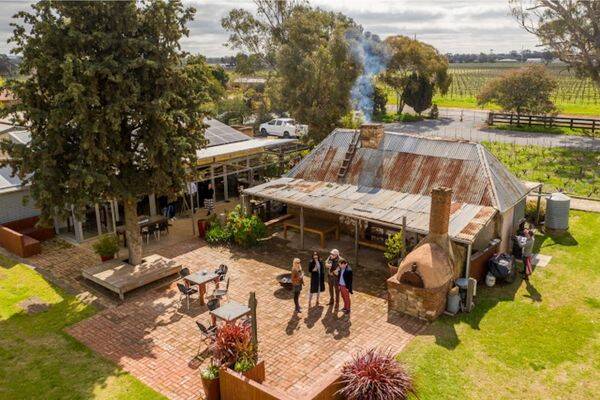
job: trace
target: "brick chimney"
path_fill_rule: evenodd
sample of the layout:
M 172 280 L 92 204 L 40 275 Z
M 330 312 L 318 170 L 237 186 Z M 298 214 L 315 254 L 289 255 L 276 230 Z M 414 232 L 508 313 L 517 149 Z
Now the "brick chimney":
M 360 133 L 361 147 L 368 148 L 377 149 L 384 135 L 384 128 L 383 124 L 375 123 L 366 123 L 361 125 L 360 129 Z
M 435 187 L 431 193 L 431 205 L 429 227 L 429 231 L 430 235 L 447 235 L 448 233 L 451 205 L 452 189 L 445 187 Z

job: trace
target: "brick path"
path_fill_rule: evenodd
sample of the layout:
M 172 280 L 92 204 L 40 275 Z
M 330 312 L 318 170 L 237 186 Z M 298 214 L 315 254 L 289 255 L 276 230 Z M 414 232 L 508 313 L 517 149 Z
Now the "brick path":
M 306 310 L 298 317 L 294 317 L 291 295 L 279 287 L 275 278 L 286 271 L 293 256 L 301 255 L 304 261 L 309 254 L 290 250 L 283 241 L 276 239 L 258 250 L 248 251 L 211 248 L 193 239 L 158 250 L 161 255 L 175 258 L 193 271 L 208 266 L 212 269 L 222 263 L 229 265 L 231 278 L 230 299 L 246 303 L 250 291 L 256 291 L 258 303 L 258 324 L 260 353 L 266 364 L 267 384 L 289 391 L 293 395 L 305 390 L 324 373 L 332 370 L 360 349 L 376 346 L 398 352 L 423 327 L 423 323 L 404 316 L 388 315 L 385 297 L 385 271 L 383 267 L 377 271 L 355 268 L 356 289 L 353 298 L 353 312 L 349 318 L 326 307 L 313 308 L 307 315 Z M 92 317 L 69 328 L 68 332 L 89 347 L 117 363 L 149 386 L 173 399 L 197 399 L 202 393 L 198 361 L 194 359 L 199 343 L 199 335 L 194 320 L 209 321 L 208 310 L 193 303 L 189 311 L 179 305 L 179 295 L 174 284 L 147 289 L 127 299 L 123 304 L 105 309 Z M 303 295 L 304 305 L 308 299 Z

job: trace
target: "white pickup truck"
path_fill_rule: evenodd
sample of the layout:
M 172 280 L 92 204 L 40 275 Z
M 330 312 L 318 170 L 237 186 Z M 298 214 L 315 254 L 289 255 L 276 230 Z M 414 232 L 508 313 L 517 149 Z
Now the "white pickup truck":
M 270 135 L 282 137 L 286 138 L 295 137 L 299 137 L 307 133 L 308 127 L 305 125 L 297 124 L 295 120 L 291 118 L 277 118 L 268 122 L 261 124 L 259 128 L 260 133 L 264 136 Z

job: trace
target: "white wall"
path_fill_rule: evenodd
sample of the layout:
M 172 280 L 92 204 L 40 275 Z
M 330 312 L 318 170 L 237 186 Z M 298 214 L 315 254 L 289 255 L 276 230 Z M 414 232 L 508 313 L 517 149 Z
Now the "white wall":
M 40 212 L 33 205 L 33 201 L 30 199 L 26 205 L 23 204 L 23 197 L 30 192 L 27 190 L 17 191 L 8 193 L 0 194 L 0 224 L 12 221 L 40 215 Z

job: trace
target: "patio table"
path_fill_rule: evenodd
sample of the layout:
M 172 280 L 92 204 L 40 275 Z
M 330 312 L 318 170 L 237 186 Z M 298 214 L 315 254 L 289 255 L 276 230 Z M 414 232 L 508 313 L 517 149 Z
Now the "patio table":
M 167 222 L 166 227 L 168 233 L 168 218 L 162 215 L 156 215 L 148 217 L 144 216 L 140 216 L 140 220 L 137 222 L 141 232 L 143 228 L 156 224 L 159 225 Z M 116 227 L 116 234 L 123 237 L 123 242 L 125 247 L 127 246 L 126 229 L 125 225 L 120 225 Z
M 204 300 L 204 296 L 206 293 L 206 284 L 212 281 L 215 281 L 221 277 L 213 271 L 202 270 L 186 276 L 183 279 L 191 285 L 197 285 L 198 287 L 199 296 L 200 304 L 203 305 L 205 304 Z
M 218 308 L 209 313 L 216 318 L 221 320 L 228 324 L 233 323 L 240 318 L 246 315 L 250 314 L 251 310 L 249 306 L 233 301 L 229 301 L 229 302 Z

